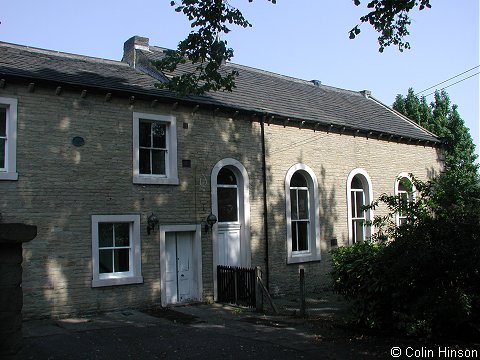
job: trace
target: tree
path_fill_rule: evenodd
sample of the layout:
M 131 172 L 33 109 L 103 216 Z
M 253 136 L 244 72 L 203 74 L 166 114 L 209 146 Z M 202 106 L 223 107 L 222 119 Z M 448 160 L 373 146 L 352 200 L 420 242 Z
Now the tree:
M 229 61 L 233 56 L 234 50 L 228 46 L 227 41 L 220 38 L 221 34 L 228 34 L 230 30 L 229 25 L 235 25 L 246 28 L 252 26 L 244 17 L 240 10 L 230 5 L 227 0 L 182 0 L 178 3 L 172 0 L 171 4 L 177 12 L 183 13 L 191 23 L 192 30 L 188 36 L 178 44 L 177 50 L 167 51 L 163 59 L 156 62 L 155 66 L 162 71 L 174 72 L 180 64 L 188 62 L 195 64 L 194 70 L 180 74 L 174 74 L 170 81 L 159 85 L 182 95 L 193 94 L 202 94 L 209 91 L 225 90 L 230 91 L 235 87 L 235 79 L 238 74 L 235 70 L 228 72 L 222 65 L 225 61 Z M 403 39 L 409 34 L 408 27 L 411 23 L 408 13 L 415 8 L 421 10 L 431 7 L 430 0 L 369 0 L 367 8 L 372 10 L 360 18 L 361 23 L 349 31 L 349 38 L 354 39 L 361 33 L 360 24 L 369 23 L 379 33 L 378 42 L 380 46 L 379 51 L 383 52 L 385 48 L 391 45 L 397 45 L 400 51 L 410 48 L 410 44 Z M 361 5 L 361 0 L 352 0 L 357 7 Z M 277 0 L 267 0 L 274 4 Z
M 459 185 L 467 186 L 467 184 L 475 184 L 478 180 L 478 164 L 475 163 L 477 156 L 475 152 L 475 146 L 469 131 L 459 113 L 457 105 L 452 105 L 448 95 L 445 90 L 435 92 L 434 101 L 428 104 L 425 97 L 419 98 L 410 87 L 406 96 L 398 95 L 392 107 L 399 112 L 413 120 L 420 125 L 439 136 L 444 138 L 445 142 L 445 168 L 449 170 L 449 174 L 455 178 Z

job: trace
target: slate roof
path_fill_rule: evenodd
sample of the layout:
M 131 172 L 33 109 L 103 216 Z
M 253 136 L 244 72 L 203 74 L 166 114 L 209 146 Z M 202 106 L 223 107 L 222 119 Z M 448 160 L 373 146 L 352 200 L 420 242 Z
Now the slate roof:
M 332 125 L 337 128 L 356 129 L 366 132 L 389 134 L 410 139 L 439 142 L 438 138 L 413 122 L 397 113 L 371 96 L 367 97 L 360 92 L 345 90 L 323 85 L 316 85 L 309 81 L 302 80 L 230 63 L 225 64 L 226 70 L 235 69 L 240 73 L 236 81 L 237 88 L 232 92 L 215 92 L 200 96 L 178 97 L 172 92 L 156 88 L 157 79 L 130 67 L 123 62 L 63 53 L 0 42 L 0 77 L 19 77 L 27 79 L 96 88 L 111 92 L 120 92 L 152 96 L 228 108 L 252 113 L 273 115 L 277 118 L 288 118 L 328 126 Z M 156 60 L 162 57 L 165 49 L 151 45 L 149 50 L 136 50 L 139 56 L 143 56 L 149 60 Z M 187 66 L 182 71 L 192 69 Z
M 175 96 L 171 93 L 159 91 L 153 85 L 158 81 L 150 76 L 137 71 L 131 68 L 127 64 L 122 62 L 65 53 L 0 42 L 0 76 L 8 76 L 21 77 L 27 79 L 54 82 L 60 84 L 66 84 L 97 88 L 113 91 L 148 94 L 154 90 L 156 95 Z

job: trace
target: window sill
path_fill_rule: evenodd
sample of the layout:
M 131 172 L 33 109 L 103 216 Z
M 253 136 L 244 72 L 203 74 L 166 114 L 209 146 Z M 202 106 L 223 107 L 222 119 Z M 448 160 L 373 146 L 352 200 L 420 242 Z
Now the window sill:
M 131 277 L 123 277 L 113 278 L 97 279 L 93 279 L 92 282 L 92 287 L 96 287 L 113 286 L 121 285 L 136 284 L 143 283 L 143 276 L 133 276 Z
M 142 175 L 134 175 L 133 178 L 133 183 L 136 184 L 143 184 L 164 185 L 178 185 L 179 181 L 178 177 L 173 177 L 167 178 L 169 177 Z
M 16 172 L 0 172 L 0 180 L 11 180 L 15 181 L 18 180 L 18 173 Z
M 311 262 L 318 261 L 322 260 L 320 254 L 315 254 L 310 253 L 306 254 L 290 255 L 287 259 L 287 264 L 293 264 Z

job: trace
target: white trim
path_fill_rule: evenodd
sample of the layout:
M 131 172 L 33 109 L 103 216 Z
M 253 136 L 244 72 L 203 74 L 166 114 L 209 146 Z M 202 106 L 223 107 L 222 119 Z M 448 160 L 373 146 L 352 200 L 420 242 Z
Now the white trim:
M 394 189 L 394 193 L 396 197 L 399 195 L 398 188 L 400 182 L 402 178 L 407 178 L 409 181 L 412 187 L 411 197 L 411 201 L 415 202 L 416 198 L 416 188 L 414 184 L 410 175 L 406 172 L 400 172 L 402 173 L 398 174 L 395 180 Z M 395 215 L 395 218 L 396 226 L 400 226 L 400 219 L 398 211 Z
M 412 194 L 414 201 L 416 197 L 416 188 L 410 175 L 406 172 L 402 172 L 398 174 L 395 180 L 394 191 L 395 195 L 399 194 L 398 193 L 398 185 L 401 179 L 403 178 L 407 178 L 410 182 L 412 186 Z
M 177 143 L 176 118 L 171 115 L 163 115 L 134 112 L 133 113 L 133 183 L 138 184 L 154 184 L 175 185 L 179 185 L 177 158 Z M 166 123 L 167 133 L 167 159 L 165 164 L 166 170 L 166 175 L 158 175 L 140 174 L 139 163 L 139 127 L 140 119 L 163 122 Z
M 356 175 L 360 175 L 360 178 L 363 186 L 365 199 L 365 204 L 371 204 L 374 198 L 373 195 L 373 190 L 371 178 L 365 170 L 361 168 L 356 168 L 350 172 L 347 178 L 346 186 L 347 206 L 347 213 L 348 235 L 348 244 L 353 245 L 352 220 L 351 185 L 353 179 Z M 366 239 L 372 236 L 375 230 L 373 226 L 365 226 L 365 237 Z M 371 209 L 366 211 L 366 221 L 373 221 L 374 215 L 373 209 Z
M 216 163 L 211 172 L 211 187 L 212 213 L 218 218 L 217 178 L 220 171 L 223 167 L 227 167 L 232 170 L 237 178 L 239 204 L 238 208 L 239 214 L 239 223 L 241 224 L 240 239 L 241 263 L 243 267 L 251 267 L 251 248 L 250 241 L 251 237 L 250 228 L 250 213 L 249 178 L 246 170 L 242 163 L 232 158 L 225 158 Z M 217 300 L 217 276 L 218 256 L 218 228 L 219 224 L 217 222 L 212 229 L 213 265 L 214 299 Z
M 202 269 L 201 231 L 201 225 L 197 224 L 187 224 L 185 225 L 160 225 L 159 229 L 160 243 L 159 250 L 160 248 L 160 270 L 161 292 L 161 302 L 162 306 L 168 306 L 166 296 L 166 246 L 165 241 L 167 232 L 194 232 L 193 241 L 193 268 L 196 275 L 194 278 L 194 286 L 196 290 L 197 298 L 196 300 L 201 301 L 203 292 Z
M 18 175 L 16 167 L 16 158 L 17 136 L 17 118 L 18 114 L 17 110 L 18 104 L 18 99 L 12 98 L 0 97 L 0 106 L 5 104 L 7 109 L 6 114 L 6 134 L 5 159 L 5 168 L 0 170 L 0 180 L 18 180 Z
M 141 274 L 141 255 L 140 232 L 140 215 L 91 215 L 92 226 L 91 230 L 92 242 L 92 287 L 98 287 L 130 284 L 143 283 L 143 277 Z M 130 239 L 131 243 L 130 264 L 130 270 L 124 273 L 104 274 L 99 274 L 99 260 L 98 223 L 114 223 L 116 222 L 126 222 L 130 223 Z
M 287 264 L 298 263 L 321 260 L 320 235 L 320 219 L 318 191 L 318 182 L 315 174 L 311 168 L 304 164 L 296 164 L 287 171 L 285 178 L 285 191 L 287 238 Z M 309 214 L 310 222 L 309 245 L 309 251 L 292 252 L 292 231 L 291 210 L 290 187 L 291 177 L 298 171 L 303 172 L 308 185 L 309 201 Z

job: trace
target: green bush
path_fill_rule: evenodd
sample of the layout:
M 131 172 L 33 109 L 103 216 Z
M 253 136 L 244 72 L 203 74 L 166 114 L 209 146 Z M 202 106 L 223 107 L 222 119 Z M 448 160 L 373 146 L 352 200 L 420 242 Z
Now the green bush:
M 436 218 L 415 228 L 409 235 L 400 236 L 390 243 L 379 258 L 379 266 L 385 268 L 381 278 L 390 284 L 391 299 L 388 305 L 392 311 L 393 324 L 398 328 L 412 334 L 435 335 L 449 336 L 465 329 L 473 329 L 472 325 L 477 322 L 480 311 L 478 307 L 480 291 L 479 261 L 480 257 L 478 236 L 480 229 L 477 222 L 475 231 L 468 222 L 446 222 Z
M 388 302 L 388 285 L 381 276 L 382 271 L 381 264 L 379 260 L 385 248 L 384 243 L 364 242 L 359 242 L 352 246 L 346 247 L 340 247 L 331 251 L 332 257 L 332 270 L 331 275 L 333 279 L 333 283 L 334 291 L 342 295 L 348 300 L 352 301 L 353 305 L 352 309 L 357 322 L 372 327 L 381 327 L 386 325 L 388 318 L 388 309 L 384 307 Z
M 380 229 L 376 238 L 369 242 L 358 243 L 352 246 L 332 250 L 332 275 L 334 290 L 352 301 L 355 319 L 360 323 L 377 328 L 395 328 L 410 334 L 429 336 L 480 336 L 480 207 L 478 201 L 480 191 L 476 185 L 460 193 L 456 187 L 456 197 L 451 197 L 454 178 L 450 179 L 444 177 L 426 184 L 415 181 L 415 185 L 423 194 L 409 209 L 409 223 L 399 228 L 392 227 L 389 216 L 377 219 L 376 224 Z M 381 200 L 394 212 L 397 201 L 394 197 L 383 195 Z M 394 241 L 381 242 L 387 236 Z

